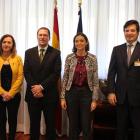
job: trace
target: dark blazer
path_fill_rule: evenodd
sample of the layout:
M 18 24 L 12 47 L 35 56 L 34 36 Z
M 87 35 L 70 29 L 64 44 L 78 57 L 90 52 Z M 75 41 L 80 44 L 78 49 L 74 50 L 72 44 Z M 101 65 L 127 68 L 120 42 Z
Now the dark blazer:
M 57 102 L 59 99 L 59 95 L 58 91 L 57 82 L 60 76 L 61 68 L 61 64 L 60 51 L 55 49 L 52 47 L 48 45 L 48 47 L 43 60 L 41 64 L 40 64 L 38 52 L 38 46 L 35 47 L 30 49 L 25 52 L 24 70 L 24 74 L 27 84 L 27 88 L 26 92 L 25 101 L 31 104 L 35 104 L 38 102 L 39 98 L 35 98 L 32 93 L 31 90 L 31 86 L 33 85 L 37 85 L 41 84 L 44 89 L 42 92 L 44 96 L 40 99 L 44 102 L 42 103 L 50 103 Z
M 126 97 L 126 93 L 127 94 L 128 100 L 131 106 L 140 106 L 140 66 L 134 66 L 134 62 L 140 60 L 140 44 L 138 41 L 134 49 L 130 62 L 129 66 L 128 68 L 127 59 L 127 48 L 126 43 L 118 46 L 114 47 L 111 58 L 108 75 L 108 90 L 107 88 L 108 94 L 113 93 L 117 94 L 116 95 L 118 105 L 119 104 L 123 104 L 124 101 Z

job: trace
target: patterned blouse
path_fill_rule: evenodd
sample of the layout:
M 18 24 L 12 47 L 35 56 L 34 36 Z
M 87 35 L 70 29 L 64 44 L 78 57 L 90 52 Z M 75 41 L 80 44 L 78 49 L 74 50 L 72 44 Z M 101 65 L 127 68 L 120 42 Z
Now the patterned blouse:
M 97 101 L 98 99 L 98 90 L 99 86 L 98 75 L 98 69 L 96 56 L 90 53 L 88 53 L 86 58 L 85 61 L 86 71 L 87 69 L 87 75 L 88 85 L 90 89 L 93 93 L 92 94 L 92 99 L 93 101 Z M 69 91 L 72 85 L 74 74 L 77 64 L 77 59 L 74 53 L 70 54 L 69 54 L 66 59 L 65 63 L 65 67 L 64 71 L 62 87 L 61 95 L 61 99 L 65 99 L 65 92 L 66 90 Z

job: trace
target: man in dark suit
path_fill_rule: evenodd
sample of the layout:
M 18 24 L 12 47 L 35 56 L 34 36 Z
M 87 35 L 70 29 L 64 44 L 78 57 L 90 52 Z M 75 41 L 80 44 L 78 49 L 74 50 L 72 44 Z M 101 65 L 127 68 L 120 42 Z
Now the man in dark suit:
M 117 119 L 116 139 L 114 140 L 128 140 L 128 128 L 129 118 L 131 119 L 133 127 L 134 135 L 134 140 L 140 140 L 140 60 L 140 44 L 137 40 L 139 33 L 139 23 L 135 20 L 130 20 L 125 23 L 124 28 L 124 33 L 126 41 L 124 44 L 114 47 L 111 58 L 108 75 L 108 99 L 111 105 L 116 105 Z
M 30 140 L 39 140 L 40 128 L 41 111 L 43 111 L 45 119 L 46 129 L 46 139 L 44 140 L 55 140 L 56 135 L 55 128 L 55 118 L 58 100 L 59 100 L 59 95 L 58 91 L 57 82 L 59 78 L 61 70 L 61 64 L 60 51 L 55 49 L 51 47 L 48 43 L 50 39 L 50 32 L 48 28 L 43 27 L 38 30 L 37 34 L 38 46 L 35 47 L 27 50 L 25 53 L 24 71 L 24 75 L 27 83 L 27 87 L 25 99 L 28 105 L 28 108 L 30 120 Z

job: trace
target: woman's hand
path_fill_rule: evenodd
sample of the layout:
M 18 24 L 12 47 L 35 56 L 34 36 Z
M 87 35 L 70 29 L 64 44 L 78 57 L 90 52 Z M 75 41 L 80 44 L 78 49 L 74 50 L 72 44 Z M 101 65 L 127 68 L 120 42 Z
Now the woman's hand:
M 67 107 L 65 99 L 61 99 L 61 107 L 66 110 Z
M 6 91 L 4 92 L 3 92 L 1 96 L 3 97 L 3 101 L 6 102 L 12 99 L 12 96 L 7 93 L 9 92 Z
M 92 101 L 91 106 L 91 113 L 94 109 L 95 111 L 95 109 L 97 105 L 98 104 L 94 101 Z

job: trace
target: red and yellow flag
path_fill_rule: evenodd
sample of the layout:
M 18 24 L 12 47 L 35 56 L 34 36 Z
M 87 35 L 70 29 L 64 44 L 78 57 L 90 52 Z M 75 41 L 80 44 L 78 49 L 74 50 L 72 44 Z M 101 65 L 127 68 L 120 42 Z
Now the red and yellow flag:
M 54 12 L 54 20 L 53 33 L 52 42 L 52 46 L 57 49 L 60 50 L 59 36 L 59 31 L 58 24 L 57 11 L 57 7 L 55 7 Z
M 58 22 L 57 13 L 57 8 L 55 5 L 54 14 L 54 23 L 53 30 L 52 43 L 52 47 L 57 49 L 60 50 L 59 34 Z M 55 123 L 56 127 L 56 129 L 59 135 L 61 134 L 61 130 L 62 120 L 62 110 L 61 106 L 60 101 L 58 103 L 56 117 Z M 60 96 L 61 90 L 61 75 L 58 81 L 58 85 L 59 93 Z

